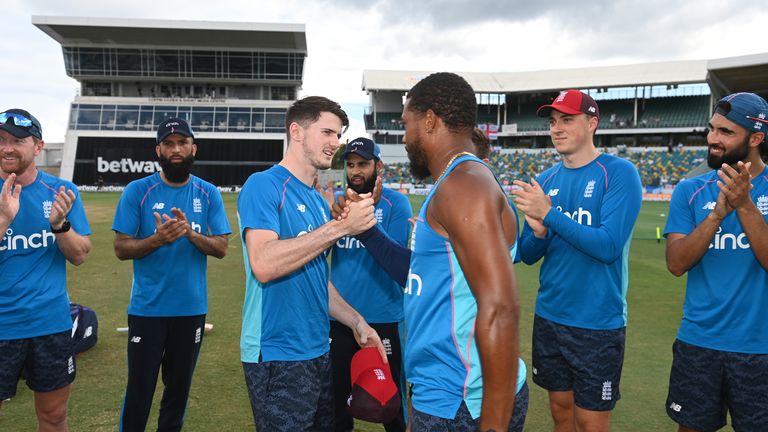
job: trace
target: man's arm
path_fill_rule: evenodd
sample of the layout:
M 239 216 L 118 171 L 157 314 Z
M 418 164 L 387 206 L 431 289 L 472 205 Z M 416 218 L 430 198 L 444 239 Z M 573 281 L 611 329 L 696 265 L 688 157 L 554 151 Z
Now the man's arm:
M 535 219 L 542 220 L 544 225 L 581 252 L 604 263 L 611 263 L 620 257 L 632 231 L 639 212 L 642 200 L 642 191 L 639 176 L 633 167 L 622 172 L 614 173 L 601 205 L 600 225 L 595 227 L 580 224 L 552 207 L 540 186 L 534 180 L 532 186 L 515 180 L 515 184 L 523 188 L 513 193 L 523 200 L 516 199 L 515 203 L 525 214 Z
M 136 259 L 142 258 L 164 245 L 172 243 L 185 235 L 190 228 L 186 222 L 176 218 L 172 218 L 165 214 L 162 215 L 162 220 L 160 214 L 155 211 L 156 230 L 152 235 L 141 239 L 116 231 L 116 236 L 114 242 L 114 250 L 117 258 L 121 260 Z
M 762 214 L 757 208 L 751 197 L 750 193 L 752 188 L 750 171 L 751 163 L 737 162 L 736 169 L 724 163 L 718 174 L 721 180 L 718 184 L 719 188 L 735 211 L 749 242 L 753 253 L 760 264 L 764 269 L 768 270 L 768 227 Z
M 220 259 L 226 256 L 228 244 L 228 235 L 207 235 L 199 233 L 192 229 L 184 212 L 181 209 L 173 207 L 171 210 L 177 220 L 178 219 L 188 225 L 185 235 L 188 240 L 203 254 L 213 256 Z
M 668 271 L 676 276 L 682 276 L 700 260 L 708 250 L 709 246 L 723 219 L 733 210 L 726 200 L 725 195 L 721 192 L 718 196 L 715 207 L 705 219 L 688 234 L 673 232 L 667 233 L 666 258 Z M 683 207 L 682 200 L 677 197 L 673 197 L 673 201 L 670 205 L 670 219 L 684 217 L 690 219 L 689 215 L 685 213 L 690 211 L 687 207 Z
M 407 282 L 408 273 L 410 266 L 411 250 L 399 244 L 391 238 L 377 225 L 375 226 L 364 232 L 356 236 L 374 260 L 391 278 L 401 286 L 405 286 Z
M 333 284 L 329 281 L 328 285 L 329 305 L 329 315 L 339 322 L 352 329 L 356 340 L 360 346 L 364 347 L 369 346 L 373 346 L 377 348 L 382 358 L 384 363 L 388 362 L 385 349 L 376 331 L 370 327 L 363 317 L 342 298 Z
M 345 235 L 354 235 L 364 231 L 375 225 L 377 221 L 373 214 L 373 199 L 366 198 L 358 202 L 351 203 L 349 215 L 342 221 L 332 220 L 304 235 L 289 239 L 279 239 L 277 233 L 270 230 L 245 228 L 244 236 L 251 270 L 259 282 L 265 283 L 290 273 L 300 268 L 323 252 L 337 240 Z
M 542 223 L 527 216 L 526 215 L 522 233 L 520 236 L 520 243 L 518 247 L 521 259 L 525 264 L 532 265 L 542 258 L 545 254 L 551 238 L 547 236 L 546 230 L 543 239 L 537 236 L 535 231 L 532 229 L 531 224 Z
M 84 262 L 91 248 L 91 242 L 88 236 L 80 235 L 73 227 L 66 232 L 54 234 L 56 238 L 56 243 L 59 249 L 67 260 L 74 265 L 78 266 Z M 76 200 L 76 196 L 72 190 L 67 190 L 65 186 L 61 186 L 57 194 L 51 207 L 51 212 L 49 218 L 49 222 L 52 229 L 57 230 L 63 227 L 66 220 L 66 216 L 70 213 Z
M 519 347 L 518 330 L 519 309 L 515 276 L 509 250 L 509 241 L 505 235 L 514 236 L 504 231 L 503 211 L 508 205 L 495 180 L 489 171 L 473 172 L 461 166 L 444 180 L 445 184 L 437 193 L 428 211 L 428 221 L 441 225 L 447 233 L 456 256 L 477 302 L 477 316 L 475 326 L 475 334 L 483 375 L 483 397 L 480 421 L 480 430 L 506 431 L 514 408 L 515 392 L 509 390 L 515 388 L 517 376 Z

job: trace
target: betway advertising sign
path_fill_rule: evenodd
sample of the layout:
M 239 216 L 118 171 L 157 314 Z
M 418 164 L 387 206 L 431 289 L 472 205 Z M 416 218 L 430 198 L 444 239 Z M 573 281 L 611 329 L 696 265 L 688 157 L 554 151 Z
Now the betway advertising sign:
M 96 163 L 98 175 L 102 175 L 105 173 L 121 173 L 125 174 L 140 173 L 150 174 L 161 170 L 160 162 L 154 161 L 133 160 L 132 158 L 122 158 L 118 160 L 109 160 L 98 155 Z

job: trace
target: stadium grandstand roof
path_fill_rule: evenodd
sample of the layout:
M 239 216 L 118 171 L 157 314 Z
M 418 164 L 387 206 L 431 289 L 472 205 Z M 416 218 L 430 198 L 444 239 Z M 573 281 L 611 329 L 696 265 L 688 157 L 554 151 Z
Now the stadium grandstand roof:
M 32 23 L 63 46 L 74 47 L 143 47 L 181 49 L 212 49 L 289 52 L 307 53 L 305 28 L 304 24 L 289 24 L 234 22 L 101 18 L 46 16 L 32 16 Z
M 608 88 L 659 85 L 705 83 L 712 74 L 714 80 L 720 80 L 722 88 L 732 91 L 768 89 L 768 53 L 748 56 L 709 60 L 692 60 L 567 69 L 518 72 L 457 72 L 466 79 L 477 93 L 506 93 L 548 91 L 555 91 L 567 88 Z M 362 89 L 366 91 L 407 91 L 418 81 L 432 72 L 425 71 L 406 71 L 364 70 L 363 75 Z M 759 88 L 754 88 L 760 82 Z
M 768 93 L 768 53 L 760 53 L 751 55 L 710 60 L 708 63 L 708 67 L 710 75 L 710 83 L 715 93 L 719 96 L 742 91 L 749 91 L 764 95 Z

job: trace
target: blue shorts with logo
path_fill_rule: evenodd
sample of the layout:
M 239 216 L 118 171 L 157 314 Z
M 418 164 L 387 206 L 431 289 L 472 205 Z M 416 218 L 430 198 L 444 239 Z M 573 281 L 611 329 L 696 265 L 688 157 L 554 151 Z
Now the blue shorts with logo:
M 27 386 L 34 392 L 49 392 L 65 387 L 73 382 L 76 376 L 75 361 L 71 331 L 66 331 L 49 335 L 28 338 L 8 340 L 0 340 L 0 401 L 13 397 L 16 393 L 17 384 L 22 372 L 25 373 Z
M 532 375 L 534 383 L 549 391 L 573 391 L 576 406 L 590 411 L 608 411 L 613 409 L 620 398 L 619 388 L 624 355 L 625 339 L 625 328 L 606 330 L 594 330 L 561 325 L 536 315 L 534 319 L 532 357 Z
M 244 373 L 257 431 L 297 432 L 304 431 L 334 431 L 334 403 L 332 387 L 332 372 L 330 354 L 327 353 L 317 358 L 304 361 L 272 361 L 257 363 L 243 363 Z
M 462 403 L 454 419 L 445 419 L 427 414 L 414 409 L 412 421 L 412 432 L 430 432 L 434 431 L 457 432 L 473 432 L 479 430 L 479 419 L 473 419 L 465 403 Z M 524 427 L 525 420 L 528 408 L 529 394 L 529 389 L 526 382 L 516 395 L 513 414 L 507 432 L 522 432 Z
M 768 354 L 749 354 L 721 351 L 700 347 L 676 340 L 673 345 L 673 358 L 666 409 L 669 416 L 676 422 L 682 426 L 704 432 L 715 431 L 726 425 L 726 413 L 730 412 L 734 430 L 738 432 L 761 432 L 768 431 Z

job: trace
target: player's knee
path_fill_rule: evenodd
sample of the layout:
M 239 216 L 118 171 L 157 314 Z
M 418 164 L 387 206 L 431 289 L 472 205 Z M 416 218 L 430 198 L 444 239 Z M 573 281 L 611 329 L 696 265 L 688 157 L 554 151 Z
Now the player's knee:
M 41 425 L 46 425 L 54 428 L 66 425 L 67 415 L 67 405 L 65 403 L 54 406 L 40 407 L 36 410 L 38 421 Z

